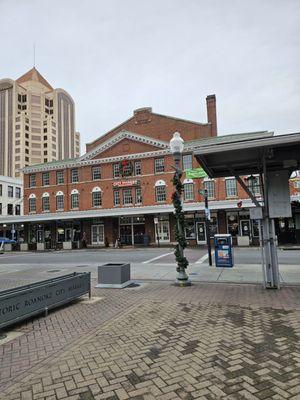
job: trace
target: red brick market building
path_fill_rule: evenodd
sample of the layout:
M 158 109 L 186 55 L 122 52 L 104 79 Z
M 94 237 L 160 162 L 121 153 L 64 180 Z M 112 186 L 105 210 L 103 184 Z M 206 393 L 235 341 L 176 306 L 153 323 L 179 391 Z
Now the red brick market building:
M 207 97 L 207 123 L 199 123 L 154 113 L 150 107 L 135 110 L 132 117 L 86 146 L 86 153 L 79 158 L 29 166 L 24 169 L 24 216 L 15 221 L 16 225 L 21 224 L 24 229 L 24 240 L 31 246 L 47 247 L 74 246 L 84 239 L 89 246 L 113 245 L 118 237 L 124 245 L 155 244 L 158 239 L 161 245 L 175 242 L 173 229 L 174 223 L 173 207 L 171 201 L 173 189 L 171 180 L 174 172 L 172 156 L 169 147 L 169 141 L 175 131 L 179 131 L 185 143 L 182 159 L 183 170 L 199 167 L 192 154 L 199 141 L 208 140 L 217 135 L 216 98 L 212 95 Z M 258 242 L 258 231 L 256 221 L 250 221 L 249 212 L 252 202 L 233 177 L 211 180 L 207 178 L 191 180 L 184 177 L 184 207 L 186 219 L 185 235 L 190 244 L 201 244 L 206 242 L 204 223 L 204 208 L 203 199 L 199 192 L 200 187 L 208 189 L 211 212 L 211 234 L 230 232 L 236 240 L 238 236 L 249 244 Z M 272 136 L 269 132 L 244 133 L 249 137 L 264 136 Z M 260 197 L 259 177 L 252 189 Z

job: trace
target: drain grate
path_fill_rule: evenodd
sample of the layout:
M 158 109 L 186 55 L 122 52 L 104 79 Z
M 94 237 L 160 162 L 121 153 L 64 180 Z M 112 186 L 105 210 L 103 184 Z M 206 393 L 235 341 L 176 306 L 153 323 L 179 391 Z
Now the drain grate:
M 46 271 L 49 273 L 54 273 L 62 271 L 58 269 L 54 269 Z

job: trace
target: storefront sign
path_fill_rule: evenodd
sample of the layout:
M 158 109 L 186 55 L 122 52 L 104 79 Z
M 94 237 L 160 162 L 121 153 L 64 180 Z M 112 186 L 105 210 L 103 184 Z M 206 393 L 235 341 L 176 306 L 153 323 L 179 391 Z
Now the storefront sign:
M 126 181 L 118 181 L 113 183 L 113 187 L 128 187 L 133 186 L 140 185 L 140 181 L 138 180 L 128 180 Z
M 90 279 L 90 273 L 76 273 L 65 275 L 60 277 L 39 282 L 33 284 L 2 291 L 0 293 L 0 329 L 28 318 L 42 312 L 46 312 L 50 309 L 71 301 L 87 293 L 91 293 Z
M 208 176 L 204 170 L 203 168 L 196 168 L 194 169 L 189 169 L 185 171 L 186 175 L 186 178 L 190 179 L 203 178 L 207 177 Z

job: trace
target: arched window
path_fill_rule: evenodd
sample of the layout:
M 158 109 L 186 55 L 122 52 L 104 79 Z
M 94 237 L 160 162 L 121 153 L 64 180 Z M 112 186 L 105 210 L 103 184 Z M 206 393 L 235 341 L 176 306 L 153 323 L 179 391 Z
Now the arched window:
M 94 187 L 92 191 L 92 207 L 101 207 L 102 205 L 102 190 L 98 187 Z
M 166 200 L 166 184 L 164 180 L 158 180 L 155 184 L 155 192 L 156 202 L 165 202 Z
M 194 183 L 192 179 L 184 179 L 183 183 L 184 187 L 184 200 L 188 201 L 189 200 L 194 200 Z
M 79 207 L 79 193 L 77 189 L 73 189 L 71 192 L 71 208 L 74 209 L 78 209 Z
M 56 194 L 56 210 L 59 211 L 63 210 L 64 208 L 64 195 L 62 191 L 58 191 Z
M 29 212 L 31 213 L 36 212 L 36 195 L 34 194 L 30 194 L 29 197 Z
M 50 198 L 49 193 L 45 192 L 44 194 L 43 192 L 42 199 L 42 210 L 43 212 L 47 212 L 50 211 Z

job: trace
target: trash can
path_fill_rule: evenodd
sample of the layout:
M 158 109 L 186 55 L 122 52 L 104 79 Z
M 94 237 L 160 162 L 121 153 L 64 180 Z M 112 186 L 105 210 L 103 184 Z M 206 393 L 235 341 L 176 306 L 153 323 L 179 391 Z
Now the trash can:
M 215 261 L 216 267 L 233 267 L 234 264 L 233 255 L 232 236 L 229 234 L 218 234 L 214 235 L 215 257 Z
M 148 235 L 144 235 L 143 238 L 143 242 L 144 246 L 149 246 L 149 244 L 150 240 L 148 239 L 150 239 Z

